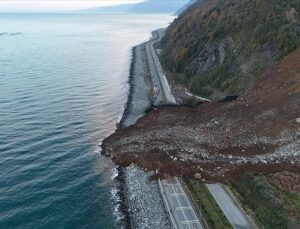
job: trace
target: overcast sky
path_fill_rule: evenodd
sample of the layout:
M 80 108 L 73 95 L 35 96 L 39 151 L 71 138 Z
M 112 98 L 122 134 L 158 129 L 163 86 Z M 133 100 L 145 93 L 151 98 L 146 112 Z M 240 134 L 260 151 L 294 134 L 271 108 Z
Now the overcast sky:
M 104 6 L 119 4 L 139 2 L 144 0 L 0 0 L 0 12 L 43 12 L 64 11 L 75 10 L 89 8 L 91 7 Z

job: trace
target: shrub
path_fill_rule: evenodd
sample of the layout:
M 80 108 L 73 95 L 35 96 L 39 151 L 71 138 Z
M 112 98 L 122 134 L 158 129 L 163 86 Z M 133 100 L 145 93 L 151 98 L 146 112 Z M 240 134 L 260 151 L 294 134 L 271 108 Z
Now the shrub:
M 186 106 L 194 107 L 198 106 L 201 102 L 196 98 L 192 96 L 191 97 L 187 97 L 184 101 L 184 104 L 188 105 Z
M 161 43 L 162 50 L 161 55 L 162 61 L 174 75 L 179 74 L 180 83 L 186 84 L 195 94 L 208 95 L 212 91 L 206 88 L 216 89 L 228 93 L 240 93 L 246 85 L 277 60 L 291 52 L 300 45 L 300 0 L 247 0 L 243 1 L 231 0 L 224 1 L 222 0 L 213 1 L 207 0 L 203 0 L 194 7 L 184 13 L 170 25 Z M 200 74 L 197 72 L 201 66 L 197 66 L 199 54 L 208 47 L 219 44 L 227 41 L 228 45 L 223 63 L 206 70 Z M 250 66 L 245 73 L 241 71 L 241 64 L 245 63 L 254 57 L 263 58 L 259 71 L 255 72 L 256 65 Z M 251 78 L 246 78 L 251 72 Z M 266 58 L 264 56 L 269 56 L 274 59 Z

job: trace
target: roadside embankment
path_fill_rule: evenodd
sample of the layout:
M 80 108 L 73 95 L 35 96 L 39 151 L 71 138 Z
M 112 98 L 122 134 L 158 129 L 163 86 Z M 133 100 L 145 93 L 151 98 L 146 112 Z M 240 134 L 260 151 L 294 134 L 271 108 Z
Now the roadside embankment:
M 171 228 L 167 214 L 166 214 L 156 181 L 150 182 L 149 177 L 153 175 L 153 172 L 145 172 L 135 166 L 131 166 L 127 168 L 119 167 L 119 175 L 118 179 L 120 183 L 120 195 L 122 200 L 120 204 L 120 209 L 125 216 L 123 225 L 127 228 L 156 228 L 169 229 Z M 119 130 L 135 123 L 136 120 L 142 117 L 147 109 L 149 109 L 152 103 L 152 88 L 145 51 L 145 43 L 134 48 L 129 81 L 129 92 L 127 104 L 122 118 L 118 126 Z

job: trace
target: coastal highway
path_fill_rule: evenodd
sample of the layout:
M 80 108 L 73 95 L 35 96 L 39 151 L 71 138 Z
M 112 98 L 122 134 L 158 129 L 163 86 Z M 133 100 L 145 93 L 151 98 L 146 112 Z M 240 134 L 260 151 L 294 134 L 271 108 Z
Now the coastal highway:
M 226 191 L 222 184 L 206 184 L 206 186 L 215 200 L 222 211 L 234 229 L 253 229 L 252 223 L 250 219 L 242 209 L 237 206 L 238 205 L 230 195 L 227 190 Z
M 148 64 L 151 76 L 153 87 L 157 89 L 157 93 L 153 93 L 154 95 L 154 99 L 153 103 L 157 106 L 165 102 L 166 101 L 166 97 L 164 93 L 162 93 L 162 89 L 161 85 L 157 71 L 157 69 L 153 59 L 151 50 L 150 45 L 151 40 L 150 42 L 146 43 L 145 47 L 147 56 Z
M 162 196 L 169 214 L 171 221 L 175 228 L 203 228 L 199 219 L 181 185 L 177 178 L 173 177 L 159 182 Z M 255 225 L 251 219 L 246 214 L 240 205 L 238 205 L 232 196 L 224 188 L 222 184 L 206 184 L 209 191 L 234 229 L 253 229 Z M 159 94 L 155 102 L 156 106 L 160 103 L 175 104 L 176 100 L 172 93 L 166 77 L 163 71 L 155 50 L 153 45 L 162 38 L 164 29 L 160 29 L 155 31 L 152 33 L 153 37 L 151 41 L 146 44 L 147 57 L 152 79 L 159 87 Z M 208 99 L 200 97 L 202 100 L 209 101 Z
M 159 180 L 159 185 L 160 191 L 172 223 L 175 229 L 202 229 L 204 228 L 201 223 L 190 202 L 179 181 L 177 177 L 168 177 L 163 180 Z
M 183 189 L 177 177 L 169 177 L 163 180 L 159 180 L 159 188 L 167 211 L 169 215 L 170 220 L 172 224 L 175 229 L 202 229 L 204 228 L 201 223 L 198 216 L 191 203 L 187 195 Z M 166 104 L 176 104 L 176 100 L 171 91 L 169 84 L 160 64 L 158 57 L 154 48 L 154 44 L 161 39 L 164 30 L 160 29 L 152 33 L 153 36 L 151 41 L 146 44 L 146 50 L 148 62 L 153 83 L 154 86 L 159 88 L 159 92 L 154 101 L 155 106 L 161 103 Z
M 173 94 L 172 94 L 170 86 L 164 73 L 159 60 L 157 56 L 156 52 L 154 48 L 154 44 L 160 40 L 163 34 L 162 29 L 156 31 L 155 32 L 154 30 L 152 39 L 148 42 L 146 44 L 146 50 L 149 67 L 152 79 L 152 80 L 156 85 L 159 89 L 161 95 L 158 95 L 158 97 L 155 105 L 159 105 L 160 103 L 169 104 L 176 104 L 176 100 Z

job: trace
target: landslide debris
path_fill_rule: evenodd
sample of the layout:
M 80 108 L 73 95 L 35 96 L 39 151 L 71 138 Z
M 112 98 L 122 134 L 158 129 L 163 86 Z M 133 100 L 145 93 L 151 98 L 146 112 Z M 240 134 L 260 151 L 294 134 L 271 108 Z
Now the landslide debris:
M 243 95 L 233 102 L 217 102 L 202 104 L 195 108 L 191 108 L 184 106 L 164 107 L 150 111 L 135 124 L 124 129 L 119 130 L 111 136 L 104 140 L 102 145 L 103 153 L 113 158 L 118 164 L 127 166 L 134 162 L 145 169 L 158 170 L 161 174 L 165 173 L 174 174 L 192 174 L 199 173 L 202 180 L 219 181 L 235 178 L 247 171 L 258 173 L 269 173 L 279 171 L 300 171 L 300 126 L 298 120 L 300 113 L 300 49 L 297 49 L 284 58 L 270 70 L 259 76 L 254 85 Z

